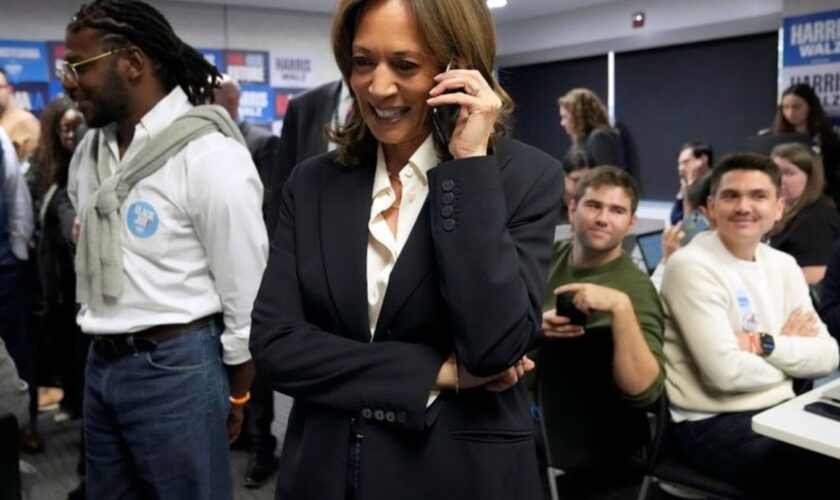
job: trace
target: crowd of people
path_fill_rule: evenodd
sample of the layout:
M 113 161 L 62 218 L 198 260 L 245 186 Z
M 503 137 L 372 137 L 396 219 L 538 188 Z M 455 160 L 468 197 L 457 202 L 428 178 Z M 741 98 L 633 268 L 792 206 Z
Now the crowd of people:
M 243 485 L 259 488 L 279 469 L 276 498 L 359 499 L 402 498 L 541 498 L 547 486 L 540 472 L 539 410 L 525 380 L 535 376 L 541 390 L 571 391 L 597 400 L 586 426 L 567 430 L 581 437 L 627 409 L 646 410 L 667 398 L 679 448 L 698 468 L 741 487 L 749 498 L 822 491 L 840 462 L 758 435 L 749 428 L 752 415 L 794 397 L 801 383 L 836 372 L 840 355 L 840 142 L 811 87 L 795 83 L 783 93 L 771 134 L 798 134 L 799 142 L 778 144 L 768 155 L 736 152 L 716 162 L 712 145 L 693 139 L 676 150 L 680 183 L 663 238 L 663 259 L 651 277 L 636 266 L 621 244 L 636 225 L 641 193 L 624 166 L 623 140 L 599 98 L 590 89 L 572 89 L 558 99 L 558 117 L 573 143 L 561 161 L 511 137 L 512 100 L 496 80 L 493 18 L 483 0 L 339 0 L 333 24 L 332 47 L 343 81 L 325 84 L 291 100 L 280 138 L 238 117 L 239 85 L 181 40 L 159 10 L 139 0 L 96 0 L 80 7 L 66 28 L 66 51 L 55 67 L 66 95 L 50 102 L 39 120 L 13 103 L 11 81 L 0 69 L 0 412 L 17 416 L 23 452 L 44 451 L 37 415 L 54 386 L 62 387 L 56 422 L 82 419 L 80 470 L 85 478 L 70 498 L 233 499 L 230 447 L 250 450 Z M 274 390 L 295 398 L 280 454 L 272 431 Z M 563 364 L 568 384 L 543 380 L 547 363 Z M 556 224 L 569 223 L 571 238 L 554 242 Z M 641 443 L 618 434 L 630 452 Z

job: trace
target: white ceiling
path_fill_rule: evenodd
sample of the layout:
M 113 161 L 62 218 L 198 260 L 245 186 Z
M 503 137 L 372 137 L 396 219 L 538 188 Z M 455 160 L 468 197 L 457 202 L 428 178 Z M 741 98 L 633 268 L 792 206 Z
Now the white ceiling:
M 503 8 L 492 10 L 497 25 L 550 15 L 587 6 L 606 3 L 613 3 L 620 0 L 508 0 L 508 5 Z M 167 0 L 168 2 L 181 3 L 199 3 L 248 7 L 258 7 L 291 10 L 316 13 L 332 13 L 338 0 Z

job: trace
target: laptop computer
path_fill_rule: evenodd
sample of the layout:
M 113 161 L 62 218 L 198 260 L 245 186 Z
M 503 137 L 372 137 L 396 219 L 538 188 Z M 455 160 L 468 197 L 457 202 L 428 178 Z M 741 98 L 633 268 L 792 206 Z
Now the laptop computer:
M 662 247 L 663 229 L 658 230 L 644 233 L 636 235 L 636 241 L 649 275 L 652 274 L 663 257 Z
M 830 400 L 835 403 L 840 403 L 840 385 L 826 391 L 822 394 L 822 398 Z
M 802 133 L 784 133 L 782 134 L 767 134 L 752 136 L 748 138 L 748 149 L 749 151 L 765 155 L 769 155 L 774 147 L 780 144 L 791 143 L 798 143 L 809 147 L 813 144 L 813 140 L 810 135 Z

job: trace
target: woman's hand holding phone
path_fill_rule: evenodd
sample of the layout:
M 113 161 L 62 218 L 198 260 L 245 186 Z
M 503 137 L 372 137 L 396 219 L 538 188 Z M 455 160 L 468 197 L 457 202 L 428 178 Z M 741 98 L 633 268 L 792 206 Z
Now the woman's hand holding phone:
M 434 77 L 437 85 L 430 90 L 431 98 L 426 101 L 429 106 L 458 105 L 460 109 L 449 143 L 449 150 L 454 159 L 486 155 L 490 136 L 502 105 L 501 99 L 496 94 L 478 70 L 465 69 L 451 69 Z

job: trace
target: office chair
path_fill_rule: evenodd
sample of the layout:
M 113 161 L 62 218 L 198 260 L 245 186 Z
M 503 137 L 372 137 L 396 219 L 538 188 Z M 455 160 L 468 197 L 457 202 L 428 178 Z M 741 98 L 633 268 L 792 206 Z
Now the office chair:
M 719 478 L 711 476 L 695 467 L 681 452 L 674 436 L 667 396 L 664 392 L 654 406 L 655 414 L 654 421 L 653 442 L 645 468 L 646 472 L 639 491 L 638 500 L 647 500 L 651 484 L 664 482 L 677 486 L 692 493 L 696 493 L 717 500 L 737 500 L 745 498 L 744 492 L 736 486 Z
M 615 386 L 612 375 L 612 340 L 607 330 L 587 331 L 586 336 L 547 343 L 541 347 L 537 355 L 536 382 L 536 397 L 540 412 L 540 429 L 545 448 L 546 468 L 551 495 L 554 500 L 559 498 L 557 478 L 567 476 L 564 480 L 573 483 L 579 478 L 609 481 L 627 475 L 627 471 L 632 471 L 632 475 L 641 477 L 644 471 L 644 463 L 638 452 L 650 442 L 650 430 L 646 410 L 628 407 Z M 583 482 L 584 489 L 591 485 Z M 596 488 L 604 485 L 592 484 Z
M 16 417 L 12 414 L 0 415 L 0 500 L 21 500 L 21 482 L 19 468 L 18 429 L 18 425 Z

